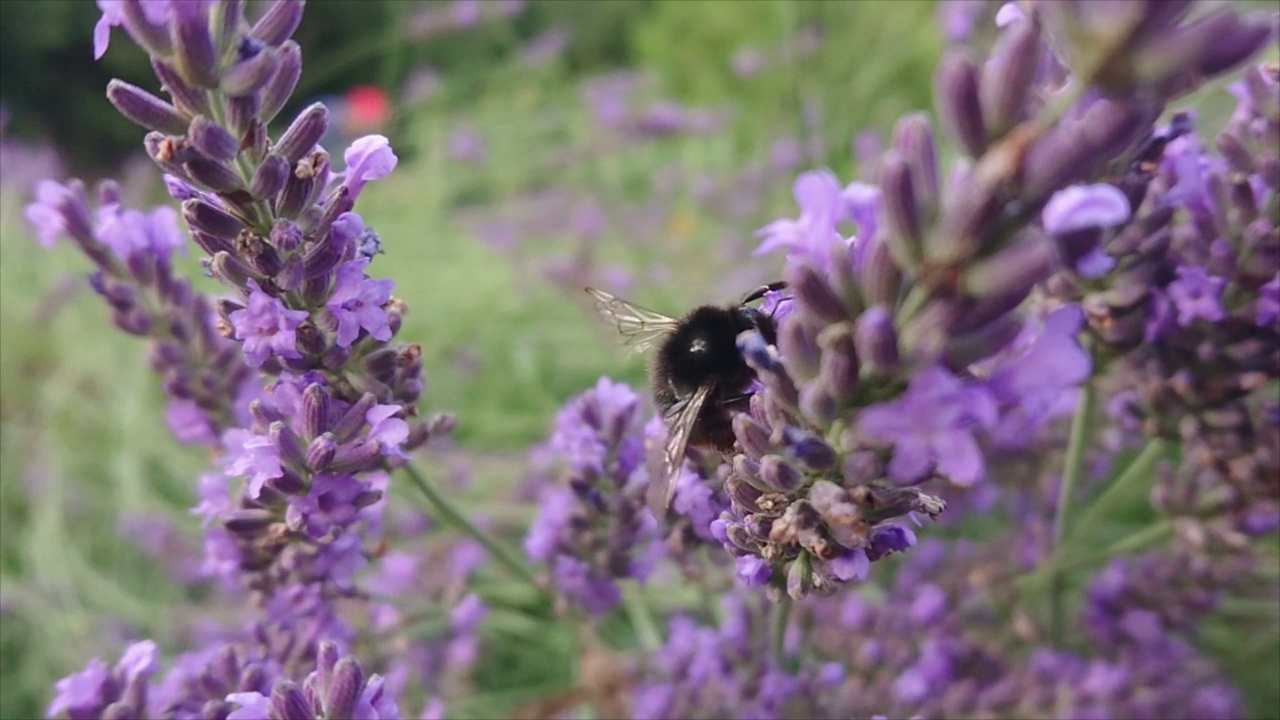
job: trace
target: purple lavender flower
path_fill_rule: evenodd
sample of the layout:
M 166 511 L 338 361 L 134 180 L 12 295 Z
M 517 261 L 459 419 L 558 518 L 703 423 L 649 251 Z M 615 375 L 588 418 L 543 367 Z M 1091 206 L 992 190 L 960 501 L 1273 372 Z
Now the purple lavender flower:
M 230 313 L 229 317 L 238 339 L 243 340 L 246 363 L 256 369 L 273 356 L 284 358 L 302 358 L 297 349 L 296 331 L 300 324 L 310 316 L 306 310 L 291 310 L 278 299 L 263 292 L 256 282 L 250 279 L 248 283 L 249 291 L 249 304 L 247 308 Z
M 1064 306 L 1047 316 L 1039 333 L 1023 353 L 1001 365 L 989 378 L 987 386 L 1001 408 L 999 422 L 990 430 L 993 441 L 1000 448 L 1024 447 L 1034 435 L 1048 420 L 1069 412 L 1074 408 L 1072 392 L 1089 378 L 1092 370 L 1092 357 L 1080 346 L 1077 336 L 1083 325 L 1083 313 L 1078 306 Z
M 362 329 L 376 340 L 383 342 L 390 340 L 392 335 L 384 306 L 389 302 L 395 282 L 389 279 L 377 280 L 365 276 L 364 271 L 369 263 L 367 259 L 358 259 L 340 266 L 336 276 L 336 285 L 325 307 L 336 317 L 338 325 L 336 340 L 339 347 L 349 347 L 356 339 Z
M 1167 287 L 1168 296 L 1177 311 L 1177 320 L 1179 325 L 1186 326 L 1199 319 L 1215 322 L 1222 320 L 1225 315 L 1221 302 L 1222 293 L 1226 283 L 1225 279 L 1209 275 L 1205 268 L 1196 266 L 1180 266 L 1176 269 L 1177 279 Z
M 835 228 L 842 216 L 841 188 L 834 174 L 826 170 L 806 172 L 800 175 L 794 185 L 793 192 L 796 203 L 801 209 L 801 216 L 794 220 L 778 220 L 758 230 L 756 234 L 762 241 L 755 254 L 763 254 L 779 249 L 786 249 L 790 255 L 809 258 L 819 267 L 825 267 L 830 244 L 841 240 Z
M 265 720 L 269 717 L 293 720 L 309 720 L 346 717 L 368 720 L 388 720 L 401 717 L 397 701 L 385 689 L 385 679 L 377 673 L 366 677 L 360 663 L 351 656 L 339 657 L 338 647 L 332 643 L 321 643 L 317 652 L 316 668 L 299 684 L 287 679 L 277 680 L 269 695 L 257 691 L 229 693 L 224 700 L 237 706 L 228 716 L 228 720 Z
M 69 718 L 98 717 L 108 712 L 117 717 L 144 716 L 148 711 L 147 683 L 158 668 L 156 643 L 148 640 L 133 643 L 127 649 L 114 669 L 110 669 L 99 659 L 93 658 L 84 670 L 60 680 L 55 687 L 55 696 L 45 714 L 51 718 L 66 713 Z
M 63 235 L 67 230 L 62 203 L 70 199 L 70 189 L 52 180 L 43 180 L 38 183 L 36 191 L 36 200 L 25 209 L 25 217 L 36 228 L 38 243 L 47 248 L 51 248 L 59 236 Z
M 523 546 L 530 558 L 550 564 L 555 586 L 585 606 L 594 615 L 614 607 L 621 597 L 616 578 L 647 579 L 662 550 L 654 518 L 643 502 L 649 479 L 644 463 L 644 431 L 639 412 L 639 398 L 629 387 L 601 377 L 595 388 L 572 400 L 557 416 L 555 431 L 546 447 L 552 463 L 565 466 L 565 486 L 546 488 L 539 514 L 526 536 Z
M 389 142 L 385 136 L 374 134 L 357 139 L 344 153 L 345 169 L 343 176 L 343 186 L 348 190 L 350 199 L 354 202 L 369 181 L 381 179 L 390 174 L 396 166 L 398 159 L 390 147 Z
M 858 418 L 858 428 L 870 438 L 891 443 L 894 447 L 893 457 L 888 466 L 889 475 L 897 482 L 908 484 L 920 481 L 935 471 L 957 484 L 971 485 L 985 475 L 983 456 L 974 436 L 975 432 L 992 428 L 998 419 L 996 402 L 990 391 L 980 386 L 964 384 L 943 368 L 935 367 L 920 372 L 913 379 L 906 393 L 896 401 L 871 406 L 863 409 Z

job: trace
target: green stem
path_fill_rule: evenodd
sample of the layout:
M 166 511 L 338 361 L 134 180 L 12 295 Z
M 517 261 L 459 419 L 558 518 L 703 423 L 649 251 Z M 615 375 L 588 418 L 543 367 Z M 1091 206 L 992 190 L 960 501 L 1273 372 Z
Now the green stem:
M 656 627 L 650 610 L 638 591 L 636 586 L 630 584 L 624 590 L 623 600 L 626 613 L 641 645 L 646 651 L 654 652 L 660 649 L 663 644 L 662 639 Z
M 775 663 L 780 667 L 786 667 L 785 638 L 793 599 L 788 595 L 784 594 L 779 602 L 773 606 L 772 617 L 773 622 L 771 640 L 771 650 Z
M 1083 470 L 1084 454 L 1089 427 L 1089 420 L 1093 408 L 1095 391 L 1091 382 L 1087 382 L 1081 389 L 1078 405 L 1071 426 L 1063 475 L 1060 486 L 1053 535 L 1053 551 L 1058 552 L 1068 527 L 1072 498 Z M 1051 632 L 1055 645 L 1061 645 L 1065 632 L 1065 612 L 1064 608 L 1065 574 L 1060 566 L 1053 571 L 1051 593 Z
M 461 512 L 452 505 L 413 464 L 406 464 L 403 469 L 433 507 L 441 519 L 481 543 L 498 562 L 541 592 L 545 591 L 531 570 L 513 549 L 476 526 Z
M 1071 426 L 1062 480 L 1060 485 L 1053 537 L 1053 547 L 1055 551 L 1063 540 L 1068 524 L 1072 498 L 1083 472 L 1085 447 L 1089 430 L 1089 420 L 1095 400 L 1095 392 L 1092 383 L 1087 383 L 1081 388 L 1079 402 Z

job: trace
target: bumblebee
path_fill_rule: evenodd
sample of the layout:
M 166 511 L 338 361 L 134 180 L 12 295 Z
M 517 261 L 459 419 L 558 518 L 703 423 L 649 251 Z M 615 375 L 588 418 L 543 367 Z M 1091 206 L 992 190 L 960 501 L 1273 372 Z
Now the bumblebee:
M 664 471 L 648 494 L 658 513 L 664 513 L 671 503 L 677 479 L 688 447 L 705 447 L 729 453 L 735 443 L 731 416 L 746 409 L 757 374 L 744 360 L 736 344 L 739 333 L 756 329 L 770 346 L 776 344 L 777 330 L 772 316 L 749 304 L 787 286 L 780 281 L 759 288 L 747 294 L 739 303 L 725 306 L 702 305 L 678 319 L 631 303 L 602 290 L 587 288 L 601 316 L 614 325 L 629 349 L 642 353 L 656 346 L 648 367 L 654 401 L 667 426 L 668 434 L 664 450 Z

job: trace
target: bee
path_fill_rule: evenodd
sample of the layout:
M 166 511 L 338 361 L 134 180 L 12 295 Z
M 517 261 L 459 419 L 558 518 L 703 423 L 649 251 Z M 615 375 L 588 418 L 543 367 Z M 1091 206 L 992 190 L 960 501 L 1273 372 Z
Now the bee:
M 756 373 L 745 362 L 736 344 L 739 333 L 756 329 L 769 345 L 776 345 L 777 331 L 772 316 L 749 304 L 787 286 L 782 280 L 751 291 L 739 303 L 725 306 L 702 305 L 677 319 L 634 304 L 599 289 L 587 288 L 601 316 L 614 325 L 632 351 L 642 353 L 657 345 L 650 360 L 649 373 L 654 401 L 669 430 L 663 454 L 663 474 L 650 486 L 649 499 L 655 513 L 661 517 L 670 505 L 676 482 L 688 447 L 705 447 L 729 453 L 735 445 L 731 414 L 746 410 Z

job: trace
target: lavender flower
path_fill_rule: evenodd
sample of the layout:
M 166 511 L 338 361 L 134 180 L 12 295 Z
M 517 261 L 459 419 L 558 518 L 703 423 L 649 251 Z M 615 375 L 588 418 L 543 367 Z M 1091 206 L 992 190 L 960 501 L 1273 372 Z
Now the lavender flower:
M 299 684 L 287 679 L 276 680 L 269 695 L 257 691 L 229 693 L 225 701 L 237 706 L 228 716 L 228 720 L 265 720 L 269 717 L 293 720 L 311 720 L 319 718 L 356 717 L 377 720 L 401 717 L 396 700 L 384 692 L 384 678 L 376 674 L 366 677 L 360 663 L 351 656 L 341 657 L 337 646 L 331 643 L 321 643 L 318 647 L 315 669 Z
M 557 415 L 556 428 L 547 446 L 555 464 L 563 466 L 563 474 L 544 494 L 541 509 L 523 543 L 529 558 L 549 564 L 555 586 L 597 616 L 619 603 L 620 591 L 615 580 L 626 577 L 645 580 L 661 552 L 655 520 L 644 504 L 644 493 L 649 481 L 644 461 L 645 447 L 638 397 L 630 388 L 601 377 L 595 388 L 574 399 Z

